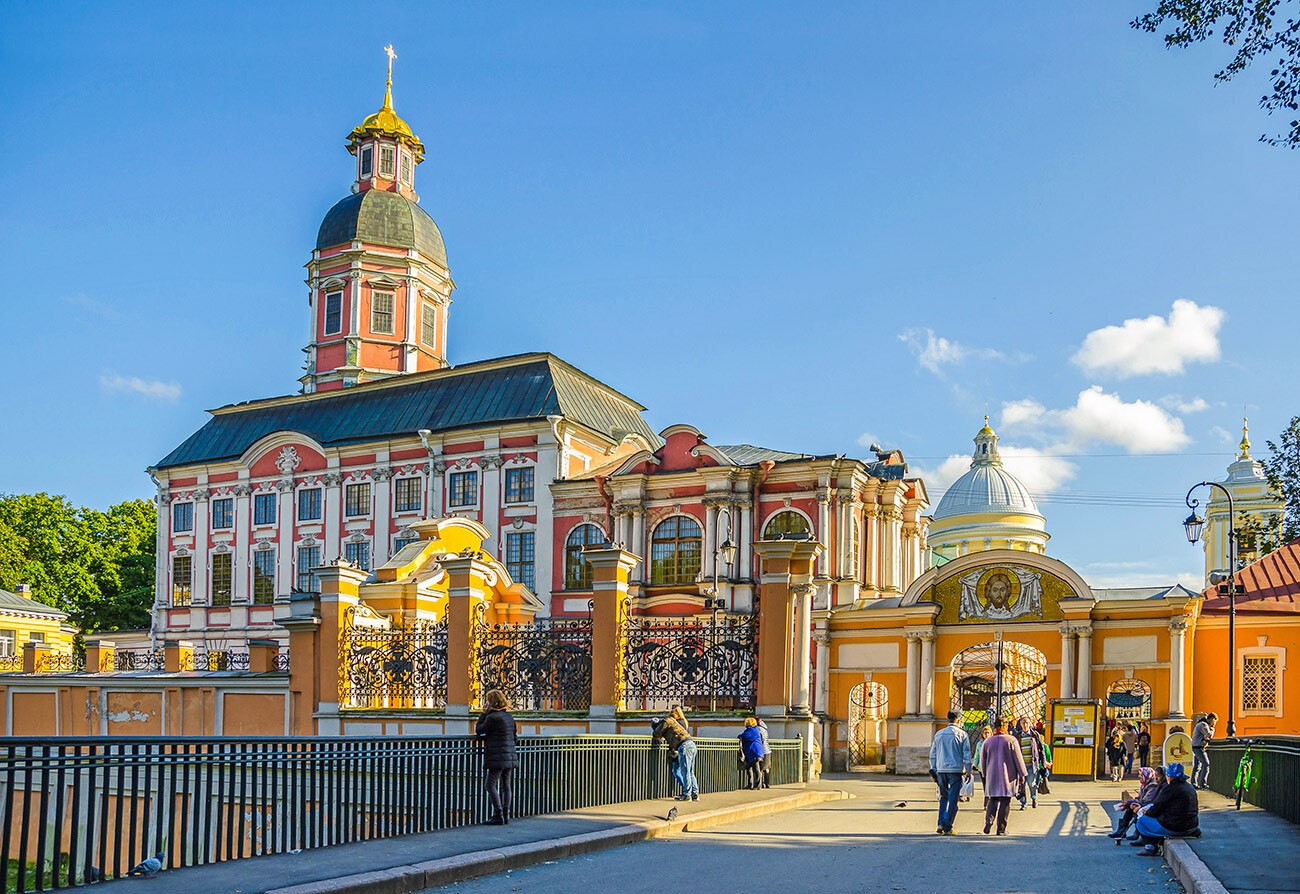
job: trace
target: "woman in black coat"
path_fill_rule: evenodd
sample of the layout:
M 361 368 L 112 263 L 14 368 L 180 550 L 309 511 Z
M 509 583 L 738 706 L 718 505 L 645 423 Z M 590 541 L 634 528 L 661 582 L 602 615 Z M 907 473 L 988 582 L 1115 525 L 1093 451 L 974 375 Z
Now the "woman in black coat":
M 513 770 L 519 766 L 517 751 L 517 730 L 515 721 L 508 709 L 508 701 L 502 691 L 494 689 L 488 692 L 485 697 L 486 709 L 476 723 L 475 735 L 484 738 L 485 750 L 484 764 L 487 771 L 486 789 L 494 811 L 493 815 L 486 823 L 494 825 L 507 825 L 512 799 L 511 777 Z

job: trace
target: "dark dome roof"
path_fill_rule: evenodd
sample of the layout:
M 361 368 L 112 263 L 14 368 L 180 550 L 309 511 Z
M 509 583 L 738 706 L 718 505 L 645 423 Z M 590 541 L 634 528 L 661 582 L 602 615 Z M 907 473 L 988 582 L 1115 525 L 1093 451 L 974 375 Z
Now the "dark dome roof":
M 318 233 L 316 248 L 322 249 L 356 241 L 403 248 L 412 248 L 447 268 L 446 250 L 441 233 L 432 218 L 417 204 L 397 193 L 379 189 L 370 189 L 364 192 L 348 196 L 334 205 L 325 216 Z

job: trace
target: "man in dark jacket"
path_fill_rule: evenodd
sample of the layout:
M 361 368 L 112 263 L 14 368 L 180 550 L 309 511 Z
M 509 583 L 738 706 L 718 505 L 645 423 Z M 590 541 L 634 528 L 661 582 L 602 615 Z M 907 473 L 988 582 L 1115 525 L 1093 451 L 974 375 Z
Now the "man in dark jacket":
M 1199 828 L 1198 805 L 1196 791 L 1186 778 L 1182 764 L 1174 763 L 1165 767 L 1167 781 L 1144 814 L 1136 820 L 1136 829 L 1145 846 L 1141 854 L 1154 857 L 1159 851 L 1158 844 L 1166 837 L 1188 835 Z
M 674 759 L 674 774 L 681 787 L 681 793 L 677 796 L 676 800 L 699 800 L 698 782 L 694 773 L 694 765 L 696 754 L 696 745 L 687 731 L 672 717 L 663 717 L 652 720 L 653 740 L 666 742 Z

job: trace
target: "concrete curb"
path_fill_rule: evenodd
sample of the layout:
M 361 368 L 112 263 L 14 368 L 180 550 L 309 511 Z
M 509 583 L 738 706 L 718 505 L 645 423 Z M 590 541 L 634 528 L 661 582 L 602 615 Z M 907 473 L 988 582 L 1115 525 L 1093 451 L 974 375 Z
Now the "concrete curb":
M 763 801 L 704 812 L 672 821 L 656 820 L 624 825 L 594 832 L 544 840 L 370 872 L 268 890 L 265 894 L 407 894 L 504 871 L 594 852 L 685 831 L 692 831 L 853 796 L 844 791 L 806 791 Z
M 1227 894 L 1227 889 L 1208 867 L 1195 853 L 1187 841 L 1172 839 L 1164 842 L 1162 846 L 1162 856 L 1187 894 Z

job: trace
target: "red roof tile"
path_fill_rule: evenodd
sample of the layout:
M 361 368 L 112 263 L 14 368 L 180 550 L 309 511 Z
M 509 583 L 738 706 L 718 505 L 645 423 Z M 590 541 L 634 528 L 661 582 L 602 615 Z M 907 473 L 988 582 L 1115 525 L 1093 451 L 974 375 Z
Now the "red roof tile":
M 1240 570 L 1236 576 L 1237 583 L 1245 587 L 1245 593 L 1236 599 L 1237 612 L 1251 612 L 1300 614 L 1300 537 Z M 1202 611 L 1210 613 L 1226 613 L 1228 609 L 1228 597 L 1219 595 L 1215 586 L 1202 591 L 1205 598 Z

